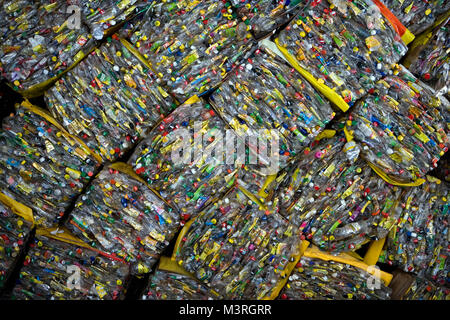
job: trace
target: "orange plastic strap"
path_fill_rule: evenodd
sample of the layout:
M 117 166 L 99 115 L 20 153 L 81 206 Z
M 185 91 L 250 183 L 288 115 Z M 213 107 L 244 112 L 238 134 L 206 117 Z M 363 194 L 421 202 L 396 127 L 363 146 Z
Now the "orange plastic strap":
M 400 21 L 380 0 L 373 0 L 374 4 L 378 7 L 380 11 L 383 15 L 391 24 L 395 30 L 401 37 L 405 44 L 409 44 L 414 38 L 414 36 Z

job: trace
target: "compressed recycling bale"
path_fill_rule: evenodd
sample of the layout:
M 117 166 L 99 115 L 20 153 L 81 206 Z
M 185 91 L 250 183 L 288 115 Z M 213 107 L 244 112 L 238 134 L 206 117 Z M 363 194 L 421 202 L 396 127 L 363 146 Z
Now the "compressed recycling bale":
M 129 267 L 122 261 L 116 261 L 86 247 L 54 239 L 46 235 L 37 235 L 28 253 L 20 272 L 20 276 L 12 293 L 12 300 L 119 300 L 124 299 L 129 279 Z
M 45 100 L 54 117 L 72 134 L 78 137 L 83 141 L 105 161 L 114 161 L 132 148 L 145 133 L 173 110 L 176 106 L 174 99 L 162 88 L 155 82 L 156 77 L 146 65 L 141 62 L 117 36 L 114 35 L 62 78 L 50 89 L 45 93 Z
M 437 97 L 434 91 L 415 77 L 403 67 L 399 66 L 394 75 L 386 77 L 376 83 L 370 94 L 360 101 L 348 117 L 348 128 L 361 145 L 365 158 L 385 173 L 403 181 L 414 181 L 422 178 L 431 170 L 436 167 L 439 160 L 448 150 L 450 145 L 448 120 L 449 122 L 450 106 L 448 100 L 443 97 Z
M 342 2 L 337 6 L 326 1 L 313 1 L 303 5 L 301 9 L 287 27 L 279 33 L 278 44 L 287 50 L 297 61 L 301 68 L 311 73 L 319 84 L 327 86 L 335 91 L 351 106 L 371 89 L 377 80 L 389 74 L 392 64 L 397 63 L 407 50 L 406 46 L 376 5 L 371 0 L 363 0 L 350 2 Z
M 157 261 L 162 251 L 168 246 L 170 241 L 178 230 L 180 214 L 157 196 L 142 180 L 135 176 L 130 167 L 127 174 L 124 169 L 116 169 L 118 163 L 102 170 L 92 182 L 87 191 L 80 196 L 66 223 L 67 228 L 82 240 L 91 246 L 118 257 L 131 263 L 131 270 L 133 274 L 147 273 Z
M 99 161 L 83 143 L 70 135 L 58 125 L 56 121 L 37 108 L 26 103 L 22 103 L 16 110 L 16 115 L 5 118 L 0 136 L 0 167 L 4 176 L 0 181 L 0 187 L 3 193 L 17 201 L 33 209 L 37 225 L 50 226 L 61 218 L 72 202 L 81 192 L 94 174 L 99 165 Z
M 248 198 L 239 190 L 234 190 L 230 194 L 207 208 L 199 214 L 180 236 L 179 245 L 174 251 L 175 257 L 180 266 L 208 285 L 226 299 L 260 299 L 273 296 L 283 279 L 287 277 L 290 271 L 290 264 L 294 263 L 300 252 L 301 241 L 297 229 L 286 221 L 272 208 L 264 208 Z

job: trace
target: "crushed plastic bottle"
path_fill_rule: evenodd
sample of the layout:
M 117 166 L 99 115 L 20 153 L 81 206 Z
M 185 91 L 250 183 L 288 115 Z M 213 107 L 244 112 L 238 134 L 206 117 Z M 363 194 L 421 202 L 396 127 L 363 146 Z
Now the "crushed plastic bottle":
M 118 257 L 131 263 L 131 270 L 133 274 L 148 273 L 157 261 L 160 254 L 168 246 L 170 241 L 178 230 L 179 226 L 179 213 L 169 206 L 161 199 L 141 180 L 116 169 L 112 166 L 101 171 L 93 181 L 87 191 L 78 198 L 77 202 L 66 223 L 67 228 L 82 240 L 91 246 Z M 127 168 L 132 172 L 131 168 Z
M 32 227 L 31 223 L 12 212 L 12 210 L 4 204 L 0 203 L 0 290 L 3 288 L 9 276 L 16 264 L 19 256 L 24 247 Z
M 437 97 L 434 91 L 416 78 L 402 66 L 394 72 L 398 75 L 389 76 L 377 82 L 370 95 L 366 97 L 353 109 L 348 118 L 351 123 L 347 128 L 353 132 L 355 139 L 362 145 L 362 152 L 368 161 L 377 166 L 386 173 L 405 181 L 412 181 L 422 177 L 428 172 L 437 166 L 438 160 L 447 152 L 450 144 L 448 123 L 449 119 L 450 103 L 443 97 Z
M 387 20 L 372 1 L 368 0 L 344 1 L 334 1 L 337 5 L 320 0 L 314 0 L 302 5 L 300 11 L 288 26 L 280 32 L 278 39 L 280 45 L 285 48 L 295 57 L 302 68 L 309 72 L 321 83 L 336 91 L 351 106 L 371 89 L 376 81 L 388 74 L 392 63 L 397 63 L 407 50 L 406 46 Z
M 256 38 L 261 38 L 273 32 L 286 23 L 294 16 L 299 6 L 297 5 L 302 1 L 278 0 L 231 0 L 232 4 L 236 9 L 238 15 L 246 24 L 251 26 L 251 29 Z
M 433 32 L 431 38 L 419 54 L 416 60 L 413 61 L 409 68 L 410 71 L 419 78 L 438 92 L 446 93 L 450 92 L 450 29 L 450 18 L 449 18 L 438 27 L 437 31 Z
M 16 114 L 3 119 L 3 126 L 0 136 L 0 169 L 3 175 L 0 181 L 1 192 L 33 209 L 36 223 L 48 227 L 59 220 L 76 196 L 78 196 L 94 174 L 99 164 L 89 149 L 60 128 L 50 121 L 50 117 L 43 118 L 44 111 L 34 107 L 28 108 L 20 105 L 16 110 Z
M 450 10 L 450 2 L 447 0 L 428 0 L 424 1 L 410 0 L 381 0 L 397 18 L 401 21 L 404 26 L 410 30 L 413 34 L 418 35 L 424 31 L 432 25 L 440 15 Z
M 427 278 L 443 286 L 447 283 L 449 268 L 448 248 L 449 244 L 448 232 L 449 220 L 449 185 L 435 178 L 428 176 L 426 182 L 419 187 L 409 188 L 402 196 L 397 209 L 402 211 L 398 221 L 387 237 L 385 250 L 378 261 L 402 268 L 405 272 L 413 272 L 424 278 Z
M 290 276 L 288 281 L 278 297 L 278 299 L 285 300 L 390 300 L 391 290 L 381 280 L 379 288 L 371 288 L 368 284 L 371 275 L 365 271 L 350 265 L 330 260 L 328 261 L 303 256 Z
M 306 81 L 298 72 L 264 45 L 254 49 L 251 55 L 246 55 L 246 61 L 237 67 L 219 88 L 214 91 L 210 97 L 211 103 L 230 127 L 234 129 L 239 136 L 249 135 L 263 137 L 264 133 L 267 140 L 276 139 L 279 146 L 280 162 L 285 162 L 289 158 L 299 153 L 304 149 L 335 115 L 327 100 Z
M 108 258 L 97 252 L 87 248 L 64 242 L 41 235 L 37 235 L 26 257 L 16 285 L 12 291 L 12 300 L 119 300 L 124 299 L 129 279 L 129 267 L 123 262 Z
M 46 92 L 45 100 L 54 117 L 72 134 L 84 141 L 90 149 L 101 155 L 104 161 L 114 161 L 132 148 L 143 135 L 176 107 L 174 100 L 165 90 L 155 83 L 156 76 L 127 49 L 117 36 L 113 35 L 101 46 L 55 84 L 51 89 Z
M 234 191 L 201 212 L 189 227 L 175 252 L 177 261 L 180 266 L 208 285 L 226 299 L 260 299 L 272 295 L 279 284 L 287 275 L 287 265 L 293 262 L 299 253 L 301 243 L 298 232 L 295 227 L 287 222 L 271 208 L 262 208 L 248 198 L 239 190 Z
M 229 1 L 224 0 L 218 1 L 209 0 L 205 1 L 195 1 L 185 6 L 172 2 L 163 2 L 150 7 L 142 19 L 144 23 L 138 26 L 136 31 L 130 36 L 130 40 L 141 54 L 147 59 L 155 72 L 160 77 L 161 84 L 166 85 L 171 93 L 182 103 L 193 95 L 201 95 L 218 85 L 230 70 L 239 63 L 242 55 L 249 50 L 253 43 L 251 35 L 246 24 L 238 19 Z

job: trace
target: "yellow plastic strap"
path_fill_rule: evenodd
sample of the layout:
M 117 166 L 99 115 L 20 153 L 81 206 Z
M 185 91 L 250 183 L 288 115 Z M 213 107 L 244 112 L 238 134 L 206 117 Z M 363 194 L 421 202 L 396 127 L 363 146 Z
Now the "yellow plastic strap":
M 401 37 L 402 40 L 406 45 L 412 42 L 415 38 L 414 34 L 412 34 L 407 28 L 404 33 Z
M 182 104 L 185 105 L 190 105 L 195 103 L 200 102 L 201 99 L 196 95 L 195 95 L 191 97 Z
M 332 130 L 328 129 L 323 131 L 316 136 L 315 140 L 321 140 L 325 138 L 329 138 L 327 139 L 334 137 L 336 133 L 336 130 Z
M 186 223 L 180 232 L 180 233 L 176 241 L 175 245 L 171 258 L 174 261 L 176 261 L 176 255 L 179 250 L 181 242 L 187 233 L 190 227 L 195 220 L 195 218 L 192 219 Z
M 371 266 L 345 253 L 342 253 L 337 256 L 332 255 L 319 250 L 316 246 L 312 246 L 305 251 L 304 254 L 305 257 L 321 259 L 327 261 L 334 261 L 342 263 L 351 265 L 357 268 L 364 270 L 369 273 L 373 275 L 375 272 L 373 268 L 370 268 Z M 379 271 L 380 279 L 384 282 L 387 287 L 393 278 L 392 274 L 383 271 Z
M 39 235 L 54 239 L 63 242 L 72 244 L 89 249 L 94 249 L 80 239 L 74 236 L 69 230 L 64 227 L 52 227 L 50 228 L 38 228 L 36 231 L 36 235 Z
M 265 190 L 270 183 L 271 183 L 276 179 L 277 175 L 278 174 L 272 174 L 274 175 L 269 175 L 266 179 L 263 185 L 259 191 L 257 195 L 263 198 L 265 198 L 269 195 L 265 192 Z
M 294 261 L 289 263 L 286 267 L 286 274 L 285 278 L 280 281 L 275 287 L 272 292 L 270 296 L 266 297 L 265 297 L 261 300 L 275 300 L 278 296 L 280 292 L 283 288 L 288 280 L 290 275 L 294 269 L 296 265 L 304 254 L 310 243 L 307 241 L 302 241 L 299 249 L 299 253 L 296 255 L 294 255 Z
M 385 238 L 378 240 L 374 241 L 370 244 L 369 248 L 364 257 L 364 262 L 368 265 L 375 265 L 379 259 L 379 257 L 383 248 L 386 238 Z
M 109 164 L 109 168 L 111 168 L 121 172 L 128 175 L 142 183 L 146 185 L 148 184 L 141 178 L 141 177 L 136 174 L 131 166 L 125 163 L 121 162 L 117 162 L 110 165 Z
M 382 170 L 378 167 L 369 161 L 367 162 L 372 169 L 374 171 L 384 180 L 390 184 L 398 186 L 407 187 L 414 187 L 422 185 L 425 181 L 425 179 L 420 178 L 412 182 L 404 182 L 400 180 L 398 180 L 393 177 L 389 176 Z
M 344 132 L 347 142 L 349 142 L 353 140 L 353 135 L 348 131 L 347 127 L 344 127 Z
M 263 209 L 267 209 L 267 207 L 249 191 L 241 186 L 238 186 L 238 189 L 243 193 L 251 200 L 257 204 Z
M 52 116 L 42 109 L 38 107 L 33 105 L 27 100 L 26 100 L 21 103 L 21 106 L 36 114 L 40 116 L 52 124 L 59 129 L 64 136 L 69 139 L 74 140 L 78 143 L 85 153 L 91 154 L 95 158 L 98 163 L 102 163 L 103 162 L 102 158 L 90 149 L 82 140 L 77 137 L 73 136 L 62 127 Z
M 25 220 L 29 222 L 34 226 L 35 222 L 33 213 L 31 208 L 28 207 L 18 202 L 13 199 L 2 193 L 0 193 L 0 202 L 1 202 L 6 206 L 11 209 L 12 212 L 21 217 Z
M 171 272 L 187 276 L 192 278 L 196 278 L 193 275 L 181 267 L 173 260 L 171 258 L 162 256 L 160 259 L 158 267 L 159 271 L 160 270 Z
M 293 67 L 308 81 L 318 90 L 344 112 L 345 112 L 349 109 L 349 105 L 345 102 L 343 98 L 333 90 L 324 84 L 320 83 L 315 79 L 313 75 L 300 66 L 296 58 L 291 55 L 286 48 L 282 47 L 279 43 L 278 37 L 275 41 L 278 48 Z
M 175 261 L 168 257 L 162 256 L 161 255 L 160 260 L 157 269 L 159 270 L 166 271 L 178 274 L 187 276 L 200 283 L 202 283 L 197 279 L 196 279 L 194 275 L 188 272 L 178 265 Z M 220 296 L 218 293 L 211 289 L 209 289 L 210 292 L 218 297 Z
M 442 182 L 441 180 L 435 177 L 427 175 L 426 177 L 428 182 L 432 183 L 441 184 Z
M 348 254 L 348 255 L 358 260 L 363 261 L 363 258 L 358 254 L 355 252 L 351 251 L 346 253 Z

